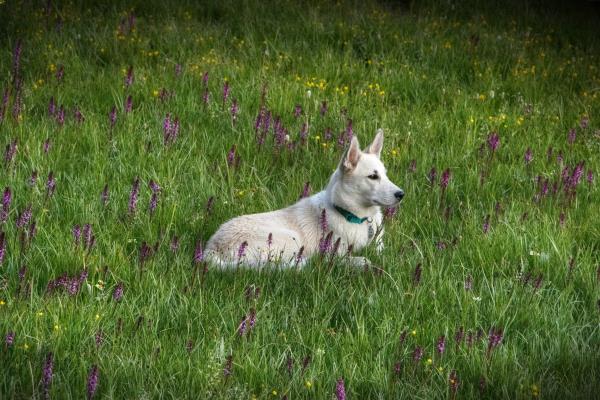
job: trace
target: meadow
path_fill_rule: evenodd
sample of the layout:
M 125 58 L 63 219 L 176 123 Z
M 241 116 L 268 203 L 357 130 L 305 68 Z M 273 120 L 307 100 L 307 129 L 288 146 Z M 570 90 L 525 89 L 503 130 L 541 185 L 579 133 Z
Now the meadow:
M 41 2 L 0 0 L 0 144 L 5 148 L 0 175 L 0 399 L 68 398 L 339 399 L 598 398 L 600 391 L 600 119 L 600 38 L 597 34 L 598 7 L 585 1 L 572 6 L 522 2 L 277 2 L 109 2 Z M 233 216 L 281 208 L 323 188 L 353 134 L 366 146 L 379 127 L 386 132 L 383 157 L 390 178 L 407 193 L 399 208 L 385 210 L 385 250 L 378 255 L 373 247 L 362 251 L 382 269 L 355 270 L 324 253 L 300 270 L 215 270 L 203 260 L 202 247 L 220 224 Z

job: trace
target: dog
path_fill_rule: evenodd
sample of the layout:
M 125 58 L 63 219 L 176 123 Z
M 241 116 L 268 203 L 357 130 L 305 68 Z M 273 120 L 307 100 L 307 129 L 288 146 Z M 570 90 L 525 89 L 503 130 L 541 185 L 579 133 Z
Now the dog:
M 384 138 L 383 131 L 379 128 L 373 141 L 364 151 L 360 150 L 358 139 L 354 136 L 331 177 L 326 189 L 310 197 L 304 198 L 286 208 L 274 211 L 236 217 L 221 225 L 207 243 L 205 251 L 206 261 L 221 268 L 241 266 L 258 267 L 271 264 L 287 267 L 302 267 L 314 254 L 347 254 L 349 264 L 356 267 L 367 267 L 372 265 L 368 259 L 350 255 L 354 251 L 359 251 L 374 240 L 378 253 L 383 250 L 383 218 L 381 207 L 396 206 L 404 196 L 404 191 L 389 180 L 381 156 Z

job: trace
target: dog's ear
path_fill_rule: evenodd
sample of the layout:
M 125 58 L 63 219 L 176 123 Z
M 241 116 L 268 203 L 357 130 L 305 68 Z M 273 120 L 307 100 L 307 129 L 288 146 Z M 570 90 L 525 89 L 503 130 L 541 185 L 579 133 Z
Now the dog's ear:
M 383 141 L 384 135 L 383 136 L 383 131 L 380 127 L 380 129 L 378 129 L 375 137 L 373 141 L 367 148 L 364 153 L 376 154 L 375 155 L 380 158 L 383 145 Z
M 358 139 L 354 135 L 351 140 L 350 145 L 345 152 L 342 158 L 340 165 L 342 172 L 349 172 L 353 170 L 357 165 L 361 155 L 361 151 L 359 145 Z

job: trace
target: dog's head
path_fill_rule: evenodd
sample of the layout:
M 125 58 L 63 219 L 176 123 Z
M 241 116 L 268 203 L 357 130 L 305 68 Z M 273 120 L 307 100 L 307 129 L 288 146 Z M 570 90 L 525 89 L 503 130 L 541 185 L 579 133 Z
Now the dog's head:
M 383 145 L 383 130 L 379 129 L 372 143 L 362 152 L 359 146 L 359 143 L 355 135 L 352 139 L 350 145 L 342 157 L 339 167 L 341 178 L 341 183 L 346 191 L 355 197 L 360 199 L 362 207 L 381 206 L 393 206 L 399 203 L 404 195 L 404 191 L 390 181 L 386 174 L 386 170 L 380 158 Z

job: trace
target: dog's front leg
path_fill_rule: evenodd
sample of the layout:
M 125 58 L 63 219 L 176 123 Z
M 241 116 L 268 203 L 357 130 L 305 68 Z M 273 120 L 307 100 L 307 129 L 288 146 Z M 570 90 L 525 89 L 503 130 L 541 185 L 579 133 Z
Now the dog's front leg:
M 370 260 L 365 257 L 359 256 L 349 256 L 348 259 L 348 264 L 353 267 L 358 268 L 368 268 L 374 266 L 371 262 Z

